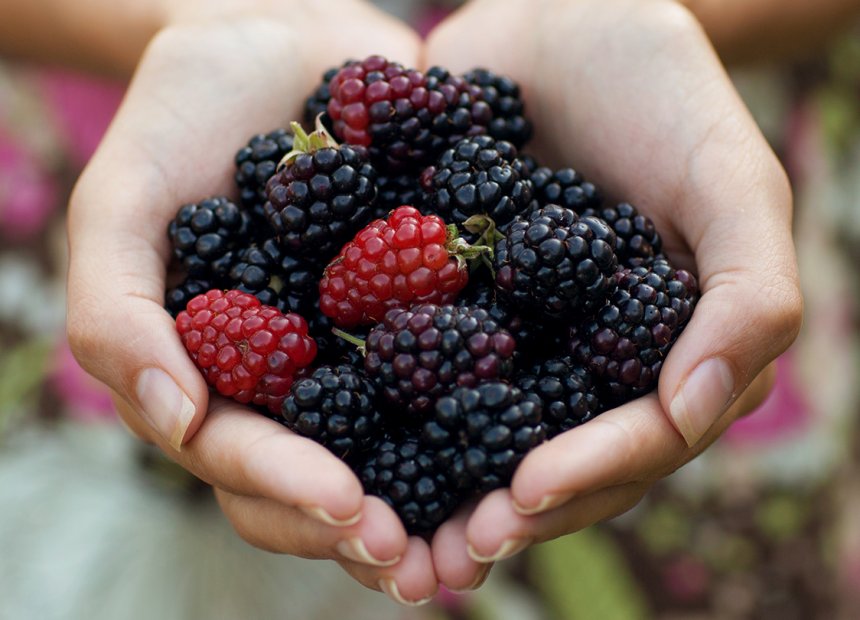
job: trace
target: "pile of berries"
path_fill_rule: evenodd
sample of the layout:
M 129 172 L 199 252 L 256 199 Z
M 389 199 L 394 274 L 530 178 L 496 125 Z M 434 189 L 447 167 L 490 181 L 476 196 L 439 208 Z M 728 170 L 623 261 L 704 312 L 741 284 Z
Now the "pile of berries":
M 509 484 L 520 461 L 534 447 L 656 387 L 663 360 L 689 320 L 699 294 L 694 276 L 669 264 L 653 222 L 629 203 L 608 204 L 597 187 L 570 168 L 550 170 L 520 152 L 532 133 L 516 83 L 482 68 L 457 77 L 437 66 L 424 73 L 374 55 L 328 71 L 306 104 L 306 130 L 299 123 L 252 137 L 235 157 L 238 202 L 219 196 L 181 207 L 168 229 L 176 271 L 185 277 L 167 291 L 165 306 L 174 316 L 181 339 L 210 386 L 328 448 L 352 467 L 368 493 L 379 496 L 395 510 L 410 533 L 431 533 L 466 499 Z

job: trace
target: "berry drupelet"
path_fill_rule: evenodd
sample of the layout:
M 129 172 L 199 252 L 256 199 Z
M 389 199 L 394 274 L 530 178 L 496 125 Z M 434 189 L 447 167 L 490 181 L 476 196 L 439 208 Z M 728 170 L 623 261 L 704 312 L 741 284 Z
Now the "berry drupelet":
M 407 426 L 430 413 L 437 398 L 449 392 L 456 386 L 474 386 L 483 381 L 506 379 L 512 375 L 516 341 L 492 319 L 487 311 L 472 307 L 441 306 L 428 304 L 408 310 L 393 310 L 387 313 L 382 323 L 371 330 L 366 340 L 365 370 L 381 389 L 383 397 L 400 416 L 397 423 Z
M 615 286 L 614 274 L 618 263 L 614 251 L 614 233 L 599 218 L 579 217 L 572 211 L 555 205 L 550 205 L 529 214 L 527 218 L 519 217 L 511 224 L 507 236 L 496 244 L 494 262 L 496 273 L 495 283 L 500 293 L 516 307 L 550 319 L 573 318 L 591 313 L 603 305 Z
M 165 296 L 165 307 L 173 318 L 175 319 L 177 315 L 185 309 L 189 301 L 195 297 L 208 291 L 213 288 L 212 283 L 206 280 L 200 280 L 189 277 L 175 287 L 168 290 Z
M 233 257 L 232 250 L 248 245 L 250 241 L 250 217 L 224 196 L 204 200 L 197 204 L 182 205 L 168 227 L 168 236 L 171 243 L 173 256 L 179 263 L 183 272 L 194 279 L 210 281 L 219 285 L 230 269 Z
M 308 377 L 302 378 L 293 383 L 289 396 L 283 402 L 282 415 L 285 425 L 298 434 L 312 439 L 326 447 L 341 459 L 350 460 L 371 447 L 381 438 L 382 418 L 375 405 L 375 388 L 361 370 L 348 365 L 320 366 Z
M 299 315 L 282 313 L 275 308 L 262 305 L 255 296 L 238 291 L 211 290 L 192 299 L 176 319 L 176 326 L 185 347 L 207 382 L 221 394 L 242 403 L 250 403 L 267 407 L 270 412 L 278 413 L 297 373 L 312 363 L 316 354 L 316 343 L 309 336 L 306 322 Z
M 405 205 L 416 205 L 420 203 L 421 195 L 421 190 L 418 178 L 415 173 L 404 173 L 402 174 L 380 174 L 377 180 L 377 198 L 374 211 L 374 219 L 386 219 L 392 210 Z
M 532 125 L 524 115 L 524 106 L 519 87 L 512 79 L 494 73 L 484 68 L 477 68 L 465 73 L 462 77 L 468 83 L 479 87 L 477 99 L 486 103 L 492 109 L 492 118 L 487 125 L 487 133 L 495 139 L 509 141 L 520 149 L 532 136 Z
M 530 177 L 534 187 L 534 195 L 540 206 L 554 204 L 572 210 L 578 214 L 583 214 L 585 210 L 598 208 L 602 202 L 602 197 L 596 186 L 586 180 L 572 168 L 564 168 L 554 171 L 546 167 L 533 168 Z
M 662 253 L 662 240 L 653 222 L 647 216 L 640 214 L 634 206 L 628 203 L 620 203 L 614 207 L 592 208 L 586 209 L 582 214 L 598 217 L 606 222 L 614 231 L 616 238 L 615 250 L 621 265 L 632 267 L 649 263 Z
M 422 426 L 421 441 L 438 451 L 438 460 L 443 463 L 453 486 L 462 492 L 472 489 L 482 492 L 509 485 L 517 466 L 529 451 L 545 440 L 545 429 L 542 423 L 542 410 L 540 400 L 531 396 L 527 396 L 518 388 L 506 383 L 486 382 L 473 387 L 459 387 L 449 395 L 438 398 L 431 418 Z
M 616 274 L 617 288 L 605 306 L 594 317 L 570 329 L 569 351 L 574 362 L 583 366 L 591 373 L 600 392 L 601 400 L 608 406 L 615 406 L 653 389 L 656 385 L 663 362 L 670 348 L 682 331 L 691 315 L 698 296 L 697 284 L 693 275 L 686 271 L 673 269 L 665 259 L 657 259 L 650 265 L 621 270 Z
M 440 304 L 452 303 L 468 281 L 468 271 L 465 259 L 477 256 L 486 248 L 468 246 L 456 236 L 456 228 L 447 227 L 440 217 L 421 215 L 414 207 L 404 206 L 393 211 L 386 220 L 376 220 L 359 232 L 353 241 L 348 243 L 326 269 L 319 286 L 321 311 L 341 327 L 378 323 L 388 310 L 426 303 Z
M 409 534 L 427 534 L 432 532 L 448 518 L 459 502 L 458 498 L 437 459 L 435 452 L 420 444 L 415 438 L 403 438 L 383 440 L 370 451 L 365 461 L 355 468 L 367 494 L 378 496 L 396 511 Z
M 235 154 L 235 180 L 240 193 L 240 202 L 243 208 L 250 213 L 256 236 L 259 240 L 271 235 L 265 215 L 264 206 L 267 200 L 266 187 L 269 180 L 275 173 L 279 163 L 293 148 L 293 136 L 286 129 L 277 129 L 265 134 L 258 134 L 252 137 L 247 144 Z
M 568 355 L 543 360 L 535 363 L 531 368 L 517 376 L 515 383 L 524 393 L 532 394 L 539 398 L 542 404 L 543 422 L 549 438 L 586 422 L 601 412 L 602 408 L 597 395 L 593 388 L 591 377 L 586 369 L 574 363 Z
M 455 147 L 445 151 L 434 166 L 428 167 L 421 175 L 421 183 L 423 191 L 422 208 L 425 213 L 437 214 L 448 222 L 461 224 L 474 215 L 488 215 L 501 230 L 517 216 L 532 207 L 532 182 L 528 180 L 525 167 L 517 158 L 516 148 L 509 142 L 495 140 L 488 136 L 477 136 L 461 140 Z
M 265 206 L 266 215 L 284 251 L 291 255 L 305 258 L 319 265 L 324 265 L 355 233 L 370 220 L 376 193 L 375 184 L 376 172 L 368 162 L 364 149 L 346 145 L 338 146 L 322 127 L 308 136 L 297 123 L 293 123 L 294 149 L 282 160 L 283 166 L 267 183 L 268 201 Z

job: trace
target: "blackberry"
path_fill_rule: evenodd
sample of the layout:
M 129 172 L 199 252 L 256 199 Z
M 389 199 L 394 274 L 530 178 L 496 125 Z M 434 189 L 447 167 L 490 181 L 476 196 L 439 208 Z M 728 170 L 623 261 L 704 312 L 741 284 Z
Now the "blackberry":
M 652 220 L 646 216 L 639 213 L 635 207 L 628 203 L 619 203 L 616 207 L 590 208 L 585 210 L 583 215 L 592 215 L 602 219 L 614 230 L 616 237 L 616 243 L 615 250 L 620 262 L 627 266 L 636 266 L 649 263 L 662 253 L 662 240 Z
M 417 176 L 412 173 L 402 174 L 379 175 L 377 182 L 377 199 L 372 219 L 386 219 L 391 211 L 401 206 L 407 205 L 412 206 L 419 206 L 421 193 Z
M 191 278 L 187 278 L 182 283 L 175 287 L 168 290 L 165 297 L 165 307 L 173 318 L 175 319 L 179 313 L 186 309 L 188 302 L 196 296 L 204 293 L 213 288 L 212 283 L 206 280 L 200 280 Z
M 366 341 L 365 371 L 381 387 L 383 396 L 403 418 L 402 424 L 408 424 L 430 413 L 437 398 L 458 386 L 474 386 L 481 382 L 509 378 L 513 370 L 513 356 L 516 346 L 514 338 L 494 321 L 486 310 L 470 307 L 441 306 L 426 304 L 407 310 L 393 309 L 386 314 L 383 322 L 371 330 Z
M 421 183 L 423 190 L 422 206 L 424 212 L 437 214 L 449 223 L 462 224 L 472 216 L 484 214 L 489 216 L 501 230 L 518 215 L 528 210 L 531 206 L 533 191 L 532 183 L 528 179 L 525 167 L 517 158 L 516 148 L 509 142 L 496 140 L 488 136 L 476 136 L 462 140 L 454 147 L 444 152 L 434 166 L 428 167 L 421 175 Z
M 574 211 L 578 214 L 583 214 L 585 210 L 598 208 L 602 202 L 602 197 L 597 187 L 587 181 L 577 172 L 571 168 L 565 168 L 554 171 L 546 167 L 541 167 L 533 170 L 530 178 L 534 186 L 534 194 L 540 206 L 555 204 Z
M 269 180 L 275 173 L 279 163 L 293 148 L 293 137 L 286 129 L 276 129 L 267 134 L 257 134 L 250 139 L 247 145 L 241 148 L 235 155 L 235 180 L 240 193 L 240 203 L 250 213 L 257 232 L 257 238 L 265 237 L 269 227 L 265 216 L 264 207 L 267 200 L 266 187 Z
M 531 179 L 532 176 L 540 167 L 539 163 L 535 157 L 530 154 L 523 153 L 519 153 L 518 157 L 522 162 L 525 168 L 527 176 Z M 535 197 L 537 197 L 537 193 L 535 188 Z
M 204 200 L 198 204 L 187 204 L 181 207 L 168 227 L 168 236 L 171 243 L 173 256 L 179 263 L 185 274 L 199 280 L 211 280 L 213 284 L 219 283 L 226 275 L 230 268 L 233 257 L 232 250 L 250 244 L 250 217 L 224 196 Z
M 423 446 L 414 437 L 396 440 L 384 440 L 371 450 L 366 460 L 356 468 L 366 493 L 379 497 L 395 510 L 409 534 L 424 534 L 432 532 L 449 517 L 456 507 L 459 500 L 437 459 L 434 451 Z
M 617 259 L 613 250 L 615 234 L 600 219 L 589 217 L 579 217 L 572 211 L 553 204 L 533 212 L 526 218 L 517 218 L 511 226 L 507 235 L 496 244 L 494 262 L 496 273 L 495 283 L 501 294 L 517 307 L 551 319 L 566 319 L 591 313 L 603 305 L 615 286 L 613 275 L 617 268 Z
M 375 405 L 375 388 L 362 371 L 347 365 L 318 367 L 310 376 L 294 382 L 281 410 L 285 425 L 297 434 L 313 439 L 342 459 L 354 459 L 356 455 L 369 449 L 379 438 L 382 426 L 382 417 Z
M 546 359 L 536 363 L 525 372 L 517 376 L 515 384 L 525 393 L 536 395 L 542 401 L 543 421 L 549 438 L 587 422 L 602 411 L 601 404 L 593 387 L 591 378 L 587 370 L 573 362 L 569 356 Z
M 532 124 L 524 117 L 524 104 L 521 97 L 519 87 L 514 81 L 507 77 L 498 75 L 486 69 L 477 68 L 464 74 L 463 79 L 468 83 L 478 86 L 480 90 L 477 98 L 489 105 L 492 111 L 492 118 L 487 125 L 487 133 L 494 138 L 511 142 L 519 149 L 532 137 Z
M 698 296 L 697 284 L 693 275 L 686 271 L 673 269 L 665 259 L 656 259 L 652 265 L 620 270 L 615 277 L 617 288 L 606 305 L 592 318 L 570 329 L 569 351 L 574 362 L 583 365 L 593 376 L 603 402 L 609 406 L 615 406 L 653 389 L 656 385 L 663 362 L 670 348 L 690 318 Z
M 437 146 L 436 152 L 437 156 L 445 148 L 455 146 L 458 142 L 467 137 L 486 134 L 489 126 L 493 119 L 493 111 L 491 105 L 482 99 L 482 90 L 479 85 L 470 83 L 463 77 L 453 75 L 443 67 L 433 66 L 426 72 L 426 88 L 432 93 L 440 93 L 444 98 L 446 106 L 432 118 L 431 131 Z
M 324 266 L 356 232 L 370 220 L 375 196 L 375 170 L 368 162 L 364 149 L 346 145 L 338 146 L 322 128 L 308 136 L 298 124 L 292 123 L 296 149 L 287 157 L 286 165 L 270 179 L 267 185 L 268 201 L 265 206 L 265 212 L 285 252 L 311 261 L 315 264 Z
M 423 442 L 439 451 L 437 459 L 443 464 L 454 486 L 459 490 L 475 489 L 482 492 L 509 485 L 515 470 L 527 452 L 545 440 L 540 400 L 532 396 L 527 396 L 517 387 L 502 382 L 487 382 L 474 387 L 458 387 L 450 395 L 439 398 L 435 405 L 433 417 L 423 425 L 421 437 Z

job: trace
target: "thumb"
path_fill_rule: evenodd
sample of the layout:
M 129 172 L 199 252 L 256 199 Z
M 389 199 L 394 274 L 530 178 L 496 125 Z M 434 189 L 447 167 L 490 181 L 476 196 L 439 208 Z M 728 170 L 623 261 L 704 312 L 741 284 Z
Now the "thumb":
M 702 296 L 686 328 L 668 356 L 660 377 L 659 397 L 673 424 L 691 447 L 698 442 L 762 370 L 791 344 L 799 331 L 802 315 L 802 299 L 799 288 L 795 255 L 791 238 L 790 193 L 786 186 L 762 198 L 762 203 L 740 211 L 712 209 L 695 250 L 699 271 Z
M 79 184 L 71 203 L 69 216 L 70 258 L 68 285 L 67 331 L 71 348 L 82 367 L 122 397 L 162 441 L 178 451 L 200 426 L 208 404 L 208 392 L 203 378 L 190 359 L 181 342 L 172 319 L 162 306 L 165 286 L 166 247 L 159 247 L 138 230 L 133 230 L 136 218 L 146 218 L 146 211 L 123 208 L 117 203 L 136 195 L 127 191 L 113 192 L 109 184 L 101 184 L 99 192 L 90 191 L 93 179 L 85 176 Z M 134 429 L 142 426 L 136 421 L 127 421 Z

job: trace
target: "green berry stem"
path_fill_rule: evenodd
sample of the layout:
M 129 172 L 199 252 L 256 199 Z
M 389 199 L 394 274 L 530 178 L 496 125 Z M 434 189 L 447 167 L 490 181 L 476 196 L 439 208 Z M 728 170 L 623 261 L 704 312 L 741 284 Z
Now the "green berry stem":
M 295 121 L 290 122 L 290 127 L 294 135 L 293 149 L 282 158 L 278 165 L 279 170 L 287 165 L 300 154 L 305 153 L 312 153 L 324 148 L 337 148 L 340 146 L 334 138 L 326 129 L 322 122 L 320 114 L 315 121 L 315 129 L 310 134 L 306 133 L 299 123 Z
M 362 355 L 366 355 L 366 344 L 364 340 L 346 332 L 338 328 L 332 328 L 332 333 L 342 339 L 357 347 L 358 352 Z

